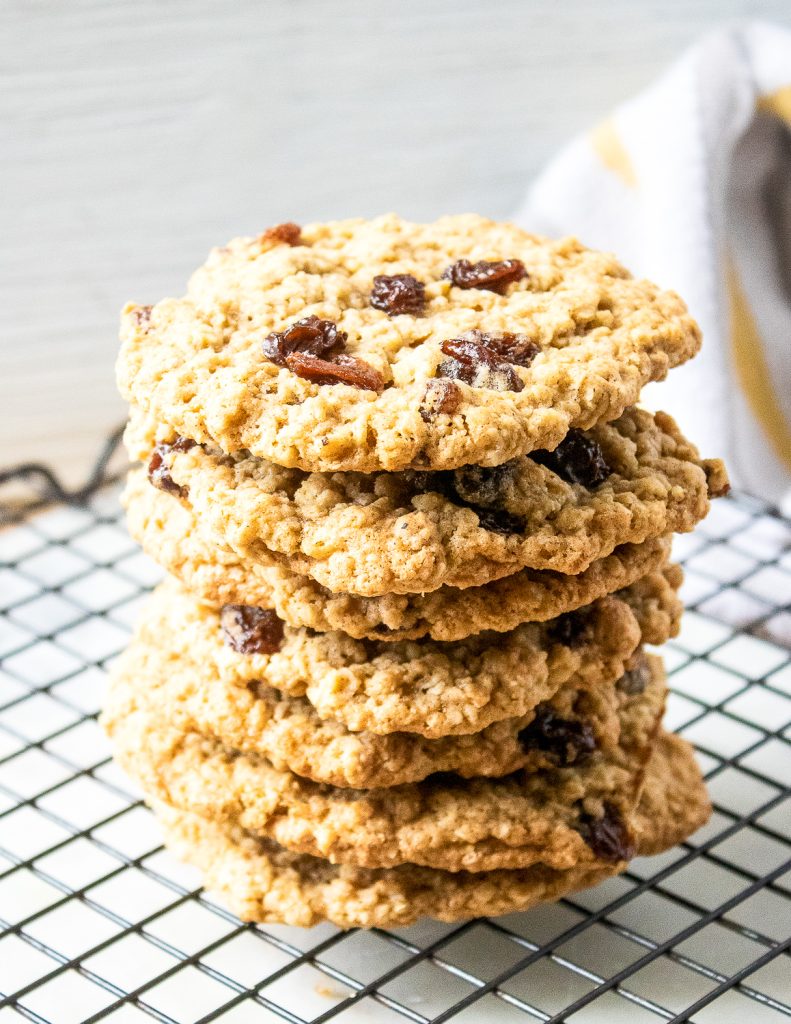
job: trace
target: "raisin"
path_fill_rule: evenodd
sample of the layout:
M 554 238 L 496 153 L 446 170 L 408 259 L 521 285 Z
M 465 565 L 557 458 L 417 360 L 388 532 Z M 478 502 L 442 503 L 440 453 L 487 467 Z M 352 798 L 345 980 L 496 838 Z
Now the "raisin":
M 225 642 L 235 651 L 242 654 L 272 654 L 278 651 L 282 643 L 284 632 L 284 625 L 273 610 L 247 605 L 226 605 L 222 608 L 220 620 Z
M 568 766 L 576 764 L 594 751 L 597 745 L 592 727 L 588 723 L 560 718 L 547 706 L 539 705 L 532 722 L 518 733 L 518 740 L 525 751 L 538 750 L 550 756 L 558 766 Z
M 286 222 L 267 228 L 259 238 L 260 243 L 285 244 L 291 246 L 302 245 L 301 230 L 300 226 L 292 222 Z
M 138 306 L 132 311 L 136 324 L 142 327 L 150 324 L 153 306 L 149 305 Z
M 500 508 L 504 502 L 506 489 L 514 482 L 514 463 L 504 463 L 493 467 L 485 467 L 474 465 L 464 466 L 454 472 L 454 488 L 459 497 L 465 502 L 491 508 Z
M 188 488 L 175 482 L 170 473 L 170 467 L 167 457 L 172 451 L 181 452 L 187 451 L 195 446 L 195 442 L 187 438 L 179 436 L 172 442 L 159 444 L 155 447 L 148 464 L 148 480 L 159 489 L 183 499 L 188 498 Z
M 644 692 L 651 678 L 650 667 L 644 655 L 641 655 L 633 666 L 625 671 L 616 684 L 618 690 L 627 696 L 637 696 Z
M 449 471 L 434 471 L 412 470 L 407 469 L 403 473 L 403 479 L 409 486 L 414 494 L 422 494 L 433 491 L 453 500 L 456 496 L 452 484 L 453 473 Z
M 611 804 L 605 803 L 603 816 L 596 818 L 584 813 L 580 818 L 578 831 L 595 855 L 603 860 L 615 862 L 632 858 L 635 852 L 635 845 L 629 830 L 618 810 Z
M 529 367 L 535 357 L 540 351 L 540 347 L 525 335 L 516 333 L 505 333 L 497 334 L 489 332 L 474 331 L 470 332 L 480 342 L 496 352 L 504 361 L 524 367 Z
M 367 363 L 343 353 L 348 336 L 335 323 L 312 315 L 295 322 L 281 332 L 273 332 L 263 341 L 263 352 L 265 357 L 278 365 L 286 367 L 299 376 L 321 385 L 344 383 L 363 389 L 381 392 L 385 386 L 381 374 Z
M 182 498 L 187 498 L 187 489 L 173 480 L 170 474 L 169 467 L 165 461 L 165 454 L 163 450 L 167 446 L 157 445 L 154 450 L 148 464 L 147 474 L 150 482 L 159 489 Z
M 450 280 L 454 286 L 464 289 L 481 289 L 491 291 L 502 295 L 511 284 L 528 277 L 526 269 L 520 260 L 512 259 L 497 261 L 480 261 L 474 264 L 468 260 L 462 259 L 448 267 L 443 273 L 443 277 Z
M 406 471 L 405 476 L 416 493 L 424 493 L 433 491 L 442 495 L 455 504 L 471 510 L 478 516 L 480 527 L 489 531 L 504 534 L 524 533 L 526 522 L 523 517 L 496 506 L 499 497 L 494 490 L 474 492 L 459 487 L 459 474 L 465 472 L 496 476 L 506 471 L 504 467 L 495 467 L 488 469 L 481 467 L 465 467 L 462 471 Z M 494 507 L 490 507 L 475 498 L 482 498 L 486 501 L 490 501 Z M 469 494 L 474 500 L 467 500 Z
M 409 274 L 390 275 L 379 275 L 374 277 L 372 290 L 370 296 L 370 305 L 390 315 L 409 314 L 417 317 L 424 313 L 426 300 L 424 284 Z
M 537 463 L 546 467 L 570 484 L 579 484 L 590 489 L 594 489 L 603 483 L 612 472 L 597 441 L 576 429 L 571 429 L 554 451 L 537 450 L 531 453 L 530 457 Z
M 559 616 L 549 624 L 548 631 L 551 639 L 555 642 L 571 647 L 579 646 L 589 638 L 589 622 L 585 615 L 577 611 L 572 611 Z
M 527 358 L 525 349 L 518 349 L 514 340 L 503 343 L 503 339 L 516 339 L 514 335 L 497 336 L 474 330 L 460 337 L 443 341 L 441 351 L 450 358 L 442 362 L 437 369 L 437 377 L 461 380 L 475 387 L 486 387 L 494 390 L 521 392 L 525 385 L 513 368 L 510 356 L 516 352 L 520 358 Z
M 480 527 L 488 531 L 503 534 L 514 534 L 523 533 L 525 529 L 525 518 L 504 510 L 482 508 L 471 505 L 466 505 L 478 515 Z
M 462 400 L 461 390 L 452 380 L 442 379 L 435 379 L 428 382 L 420 410 L 420 414 L 425 423 L 429 423 L 442 413 L 451 414 L 457 410 Z
M 171 451 L 181 452 L 185 452 L 196 446 L 196 442 L 183 436 L 177 436 L 175 440 L 169 443 L 167 446 Z
M 337 355 L 330 361 L 300 352 L 294 352 L 286 356 L 286 366 L 297 375 L 320 385 L 346 384 L 362 389 L 380 393 L 384 388 L 384 380 L 379 372 L 363 360 L 343 354 Z
M 280 366 L 286 366 L 287 356 L 296 353 L 300 353 L 315 357 L 321 357 L 342 352 L 348 336 L 333 322 L 312 315 L 295 322 L 282 331 L 269 334 L 263 343 L 263 352 L 265 357 Z

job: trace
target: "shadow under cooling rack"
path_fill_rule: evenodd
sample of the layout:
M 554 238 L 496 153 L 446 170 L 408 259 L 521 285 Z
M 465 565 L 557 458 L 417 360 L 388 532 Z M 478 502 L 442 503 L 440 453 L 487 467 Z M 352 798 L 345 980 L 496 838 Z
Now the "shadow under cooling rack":
M 55 505 L 0 531 L 0 970 L 0 1024 L 24 1020 L 60 1024 L 89 1021 L 247 1024 L 314 1021 L 506 1024 L 531 1021 L 618 1022 L 696 1021 L 723 1024 L 791 1023 L 791 655 L 791 526 L 749 498 L 721 500 L 695 534 L 679 539 L 677 554 L 685 564 L 687 613 L 681 636 L 665 649 L 672 685 L 667 724 L 695 742 L 715 803 L 714 817 L 690 842 L 660 857 L 635 861 L 626 874 L 559 903 L 522 914 L 452 926 L 429 921 L 394 931 L 342 932 L 329 925 L 307 929 L 243 925 L 199 889 L 198 877 L 163 851 L 153 820 L 111 762 L 96 720 L 105 668 L 125 643 L 139 602 L 160 572 L 130 541 L 119 519 L 116 489 L 97 492 L 86 507 Z

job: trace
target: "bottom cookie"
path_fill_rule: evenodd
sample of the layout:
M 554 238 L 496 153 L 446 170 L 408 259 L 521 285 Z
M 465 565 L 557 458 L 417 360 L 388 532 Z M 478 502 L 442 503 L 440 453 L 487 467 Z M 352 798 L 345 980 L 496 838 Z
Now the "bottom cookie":
M 252 837 L 239 828 L 223 826 L 157 803 L 155 807 L 168 845 L 178 857 L 203 871 L 206 887 L 219 895 L 242 920 L 308 926 L 327 920 L 343 928 L 405 925 L 425 916 L 451 921 L 523 910 L 595 884 L 623 869 L 623 864 L 559 870 L 538 864 L 526 869 L 482 872 L 454 872 L 406 864 L 390 869 L 368 869 L 330 863 L 314 856 L 291 853 L 273 842 Z M 676 845 L 699 828 L 710 816 L 710 803 L 690 745 L 677 736 L 661 734 L 647 770 L 644 791 L 631 823 L 636 835 L 638 855 L 655 854 Z

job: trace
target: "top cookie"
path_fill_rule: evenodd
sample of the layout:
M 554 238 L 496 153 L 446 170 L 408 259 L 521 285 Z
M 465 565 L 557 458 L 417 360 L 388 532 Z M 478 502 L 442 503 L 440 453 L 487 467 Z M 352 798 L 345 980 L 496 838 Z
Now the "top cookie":
M 553 449 L 572 427 L 584 428 L 615 418 L 637 400 L 641 387 L 696 354 L 700 333 L 679 297 L 631 276 L 612 256 L 591 251 L 572 238 L 554 242 L 472 215 L 447 217 L 429 225 L 413 224 L 391 215 L 371 221 L 353 220 L 297 227 L 286 225 L 214 250 L 182 299 L 165 299 L 152 308 L 128 305 L 123 312 L 118 380 L 123 395 L 181 434 L 232 453 L 242 449 L 278 464 L 312 471 L 450 469 L 469 464 L 496 465 L 536 449 Z

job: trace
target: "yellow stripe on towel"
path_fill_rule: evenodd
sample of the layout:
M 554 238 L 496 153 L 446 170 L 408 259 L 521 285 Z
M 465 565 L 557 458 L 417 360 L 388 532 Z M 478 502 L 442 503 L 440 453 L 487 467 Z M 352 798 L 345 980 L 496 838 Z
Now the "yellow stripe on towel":
M 590 144 L 604 166 L 615 174 L 629 187 L 637 187 L 637 176 L 629 154 L 623 144 L 616 128 L 613 118 L 608 118 L 593 129 L 590 135 Z
M 791 470 L 791 431 L 773 390 L 770 370 L 766 360 L 762 340 L 738 278 L 733 261 L 728 261 L 727 276 L 731 330 L 731 343 L 737 377 L 747 401 L 781 463 Z
M 791 84 L 773 92 L 760 97 L 757 104 L 758 109 L 764 112 L 772 114 L 778 117 L 791 126 Z

